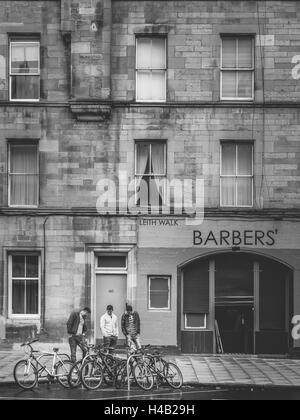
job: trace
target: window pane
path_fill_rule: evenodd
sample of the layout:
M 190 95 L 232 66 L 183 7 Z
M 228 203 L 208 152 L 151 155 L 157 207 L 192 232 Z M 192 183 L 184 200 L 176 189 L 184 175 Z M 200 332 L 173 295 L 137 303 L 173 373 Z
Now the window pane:
M 150 100 L 152 99 L 151 86 L 151 74 L 150 72 L 146 72 L 138 71 L 136 77 L 137 75 L 137 100 Z
M 12 258 L 12 277 L 17 278 L 21 277 L 25 277 L 25 256 L 19 255 L 13 255 Z
M 39 99 L 39 92 L 40 76 L 26 76 L 21 75 L 17 76 L 11 76 L 12 81 L 11 86 L 11 98 L 14 99 L 31 99 L 31 100 L 35 99 Z
M 250 144 L 240 144 L 236 147 L 238 147 L 238 175 L 252 175 L 252 152 L 253 146 Z
M 25 281 L 23 280 L 13 280 L 12 283 L 12 313 L 15 314 L 24 314 L 25 312 Z
M 236 185 L 235 182 L 235 178 L 221 178 L 221 205 L 226 206 L 234 206 L 235 204 L 235 189 Z
M 152 143 L 151 149 L 152 163 L 152 173 L 155 175 L 165 175 L 165 145 L 162 143 Z
M 164 292 L 168 291 L 168 285 L 169 279 L 165 278 L 161 278 L 157 277 L 158 278 L 151 278 L 150 283 L 150 291 L 153 292 Z
M 250 39 L 239 39 L 238 42 L 238 67 L 241 68 L 251 68 L 252 66 L 252 40 Z
M 168 308 L 169 304 L 168 299 L 169 301 L 169 287 L 168 282 L 170 281 L 166 278 L 151 278 L 150 281 L 150 307 L 153 308 Z
M 26 282 L 26 314 L 38 314 L 38 293 L 39 295 L 38 286 L 38 280 L 31 280 Z
M 205 314 L 186 314 L 186 327 L 191 328 L 204 328 L 205 326 Z
M 151 173 L 150 172 L 150 167 L 149 163 L 150 155 L 150 143 L 144 142 L 139 142 L 141 143 L 136 143 L 137 152 L 137 156 L 136 169 L 137 175 L 142 175 Z
M 151 67 L 151 38 L 138 38 L 137 41 L 137 69 L 150 69 Z
M 30 255 L 26 256 L 26 277 L 33 278 L 38 278 L 39 276 L 39 258 L 37 255 L 29 256 Z
M 154 69 L 163 69 L 166 67 L 165 64 L 165 39 L 159 38 L 153 38 L 152 41 L 151 62 L 151 67 Z
M 152 71 L 151 86 L 151 90 L 152 96 L 151 94 L 151 99 L 155 101 L 162 101 L 166 99 L 166 86 L 165 75 L 165 71 Z
M 253 93 L 252 92 L 252 81 L 253 73 L 250 71 L 244 71 L 242 72 L 237 72 L 238 82 L 238 97 L 243 98 L 252 98 Z
M 236 84 L 237 72 L 231 71 L 223 71 L 222 74 L 222 97 L 225 98 L 235 98 L 236 96 Z
M 236 144 L 232 143 L 223 143 L 222 146 L 222 175 L 236 175 Z
M 236 68 L 236 39 L 225 39 L 225 37 L 222 41 L 222 67 L 225 68 Z
M 11 175 L 10 192 L 10 205 L 30 206 L 30 205 L 34 206 L 38 204 L 38 177 L 35 175 Z
M 19 43 L 17 44 L 12 44 L 11 49 L 11 69 L 12 73 L 39 73 L 39 44 Z
M 33 145 L 16 145 L 10 144 L 10 173 L 23 174 L 38 174 L 37 153 L 37 146 Z
M 101 268 L 126 268 L 126 260 L 127 262 L 126 256 L 104 256 L 104 255 L 98 257 L 98 267 Z
M 237 195 L 238 193 L 237 201 L 237 205 L 240 206 L 252 206 L 252 178 L 238 178 L 237 181 Z

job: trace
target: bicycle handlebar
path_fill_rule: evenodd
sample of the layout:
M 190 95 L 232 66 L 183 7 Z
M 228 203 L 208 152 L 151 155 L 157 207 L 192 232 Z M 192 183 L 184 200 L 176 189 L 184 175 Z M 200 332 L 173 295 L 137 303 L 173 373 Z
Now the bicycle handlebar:
M 21 347 L 23 347 L 27 345 L 30 345 L 34 343 L 39 341 L 38 337 L 37 339 L 34 339 L 21 344 Z

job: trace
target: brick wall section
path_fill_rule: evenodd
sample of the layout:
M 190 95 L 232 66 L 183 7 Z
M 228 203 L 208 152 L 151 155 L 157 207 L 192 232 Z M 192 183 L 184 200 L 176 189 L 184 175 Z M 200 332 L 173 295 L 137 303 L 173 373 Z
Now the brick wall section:
M 262 133 L 262 110 L 231 108 L 204 108 L 200 114 L 198 109 L 176 109 L 148 108 L 116 109 L 109 122 L 100 126 L 96 123 L 84 123 L 74 121 L 67 108 L 46 108 L 0 107 L 0 206 L 7 207 L 7 138 L 39 138 L 40 162 L 40 206 L 66 208 L 75 207 L 88 207 L 95 208 L 98 196 L 97 182 L 105 178 L 114 179 L 119 170 L 126 170 L 131 179 L 134 175 L 134 139 L 166 139 L 168 146 L 168 175 L 172 178 L 205 178 L 205 204 L 209 207 L 219 207 L 220 139 L 255 140 L 255 208 L 298 208 L 300 198 L 300 154 L 298 134 L 300 130 L 300 109 L 290 110 L 282 108 L 265 110 L 265 139 Z
M 75 308 L 87 303 L 85 298 L 91 291 L 86 289 L 88 281 L 90 285 L 90 278 L 86 280 L 86 266 L 85 261 L 86 255 L 85 244 L 89 243 L 102 244 L 136 244 L 136 223 L 134 219 L 122 218 L 115 218 L 52 216 L 46 223 L 46 274 L 45 278 L 46 290 L 46 320 L 45 327 L 51 337 L 61 338 L 66 336 L 66 320 L 70 312 Z M 43 217 L 6 217 L 2 216 L 0 220 L 1 246 L 3 251 L 0 256 L 1 277 L 0 288 L 0 313 L 7 315 L 7 307 L 2 307 L 7 295 L 7 267 L 4 271 L 7 253 L 12 250 L 36 250 L 43 254 L 43 224 L 45 220 Z M 13 325 L 19 325 L 18 321 L 14 321 Z M 12 323 L 8 320 L 7 327 Z M 20 325 L 25 323 L 21 321 Z
M 40 34 L 41 40 L 41 99 L 52 101 L 64 101 L 68 99 L 69 93 L 69 75 L 68 52 L 65 48 L 60 31 L 60 1 L 17 1 L 13 2 L 9 1 L 1 1 L 0 14 L 0 22 L 3 23 L 0 27 L 0 100 L 8 100 L 8 54 L 9 50 L 8 45 L 8 34 L 20 34 L 33 33 Z M 5 78 L 1 77 L 4 75 L 3 65 L 5 65 Z
M 300 35 L 300 4 L 296 1 L 269 1 L 265 2 L 245 1 L 192 1 L 188 2 L 164 1 L 114 1 L 113 4 L 112 67 L 112 78 L 113 98 L 120 100 L 133 100 L 135 96 L 135 34 L 161 33 L 168 36 L 168 101 L 218 101 L 220 97 L 219 83 L 220 53 L 220 33 L 251 33 L 262 37 L 257 39 L 255 51 L 256 68 L 255 95 L 258 101 L 262 101 L 262 62 L 265 68 L 265 99 L 276 101 L 299 101 L 299 83 L 292 78 L 292 57 L 299 55 Z

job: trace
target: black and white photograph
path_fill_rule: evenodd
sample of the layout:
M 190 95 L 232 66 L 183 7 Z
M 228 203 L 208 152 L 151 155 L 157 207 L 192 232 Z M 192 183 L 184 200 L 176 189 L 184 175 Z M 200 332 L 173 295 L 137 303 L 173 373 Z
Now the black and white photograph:
M 97 400 L 99 415 L 114 415 L 122 418 L 174 416 L 200 417 L 200 401 L 300 400 L 300 0 L 0 0 L 0 401 Z

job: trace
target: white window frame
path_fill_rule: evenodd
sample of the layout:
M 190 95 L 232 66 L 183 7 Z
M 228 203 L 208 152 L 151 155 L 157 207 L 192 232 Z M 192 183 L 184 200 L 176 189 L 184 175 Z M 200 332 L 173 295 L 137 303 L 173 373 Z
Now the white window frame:
M 11 40 L 9 44 L 9 96 L 9 100 L 13 102 L 39 102 L 40 100 L 40 41 L 34 40 L 36 41 L 30 41 L 26 39 L 22 40 L 21 39 L 17 40 Z M 39 55 L 38 58 L 38 71 L 34 73 L 12 73 L 11 64 L 12 51 L 12 46 L 18 44 L 34 44 L 38 46 Z M 38 83 L 39 91 L 39 98 L 37 99 L 12 99 L 11 95 L 12 93 L 12 76 L 19 76 L 17 75 L 30 76 L 39 76 L 39 85 Z
M 96 267 L 95 267 L 97 272 L 106 273 L 113 273 L 111 272 L 118 273 L 127 273 L 128 267 L 128 254 L 126 253 L 121 253 L 115 252 L 109 253 L 105 252 L 101 253 L 101 252 L 95 254 L 95 263 Z M 123 267 L 100 267 L 98 264 L 98 258 L 101 257 L 124 257 L 125 259 L 125 264 L 127 264 Z
M 207 328 L 207 314 L 205 313 L 199 313 L 199 315 L 204 315 L 204 326 L 200 327 L 193 327 L 187 326 L 187 315 L 189 315 L 188 313 L 184 313 L 184 321 L 185 329 L 188 330 L 206 330 Z
M 220 64 L 221 62 L 220 71 L 220 97 L 222 101 L 254 101 L 254 97 L 255 75 L 255 59 L 254 36 L 246 36 L 240 35 L 242 36 L 221 36 L 221 51 Z M 248 68 L 223 68 L 223 39 L 236 39 L 236 55 L 238 58 L 238 43 L 240 39 L 247 39 L 251 40 L 252 46 L 252 66 Z M 251 70 L 252 78 L 252 93 L 251 97 L 223 97 L 223 75 L 226 71 L 231 72 L 236 72 L 236 73 L 245 71 L 250 72 Z M 238 85 L 238 77 L 236 82 Z M 236 89 L 237 91 L 237 84 Z
M 155 102 L 162 103 L 166 102 L 167 94 L 167 38 L 164 36 L 148 37 L 150 36 L 137 36 L 136 39 L 136 62 L 135 66 L 136 70 L 136 102 L 157 103 Z M 152 40 L 151 41 L 151 45 L 153 39 L 156 38 L 164 39 L 165 51 L 165 60 L 164 67 L 162 68 L 138 68 L 137 58 L 138 56 L 137 52 L 138 48 L 138 40 L 145 38 Z M 142 71 L 144 72 L 148 72 L 152 75 L 152 71 L 164 71 L 165 78 L 164 89 L 164 99 L 159 99 L 161 100 L 155 99 L 138 99 L 138 73 Z
M 227 141 L 229 142 L 223 141 L 225 142 L 221 142 L 220 149 L 220 207 L 231 208 L 253 208 L 254 204 L 254 143 L 250 141 L 246 142 L 238 141 Z M 247 144 L 252 146 L 252 175 L 237 175 L 238 165 L 238 146 L 243 144 Z M 235 144 L 236 162 L 236 174 L 228 175 L 223 175 L 222 162 L 222 153 L 224 144 Z M 251 189 L 251 200 L 252 198 L 251 204 L 247 205 L 237 205 L 238 193 L 238 184 L 236 180 L 240 178 L 252 178 Z M 235 202 L 233 205 L 229 205 L 223 204 L 222 183 L 223 178 L 235 178 Z
M 8 315 L 9 319 L 17 319 L 26 320 L 39 319 L 41 315 L 41 254 L 37 252 L 16 252 L 9 253 L 8 258 Z M 12 285 L 13 279 L 20 280 L 38 280 L 38 314 L 13 314 L 12 307 Z M 12 257 L 17 255 L 22 256 L 38 256 L 38 278 L 12 278 Z
M 148 277 L 148 310 L 151 311 L 161 312 L 170 311 L 171 309 L 171 276 L 161 275 L 151 275 L 149 276 Z M 151 304 L 151 280 L 157 278 L 164 279 L 168 281 L 168 306 L 163 308 L 152 307 Z
M 23 144 L 20 142 L 9 142 L 8 145 L 8 206 L 12 208 L 38 208 L 39 204 L 40 196 L 40 176 L 39 155 L 39 147 L 38 142 L 33 142 L 31 143 L 27 142 Z M 11 176 L 14 175 L 29 175 L 31 174 L 12 173 L 11 172 L 11 146 L 23 146 L 21 147 L 27 146 L 29 147 L 36 146 L 37 169 L 37 174 L 32 174 L 31 175 L 36 177 L 37 187 L 37 204 L 27 205 L 15 204 L 11 204 Z
M 155 206 L 150 203 L 149 202 L 147 208 L 156 209 L 162 209 L 165 204 L 167 195 L 166 181 L 167 183 L 167 142 L 163 140 L 136 140 L 135 143 L 135 203 L 137 203 L 137 191 L 138 183 L 140 179 L 146 177 L 151 178 L 157 178 L 164 181 L 164 186 L 162 194 L 162 202 L 163 200 L 162 206 Z M 152 145 L 156 143 L 162 144 L 164 147 L 164 174 L 137 174 L 137 160 L 138 156 L 137 151 L 138 147 L 137 146 L 141 143 L 145 143 L 150 145 L 150 163 L 152 160 Z M 145 208 L 145 206 L 136 206 L 139 208 Z

